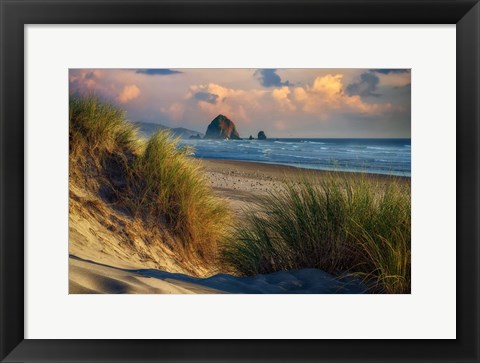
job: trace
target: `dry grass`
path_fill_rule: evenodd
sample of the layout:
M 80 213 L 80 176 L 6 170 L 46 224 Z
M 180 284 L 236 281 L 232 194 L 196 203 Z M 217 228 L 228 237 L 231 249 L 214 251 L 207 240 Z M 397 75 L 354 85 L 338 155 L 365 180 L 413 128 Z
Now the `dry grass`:
M 131 176 L 129 180 L 129 195 L 138 197 L 129 199 L 128 204 L 130 208 L 136 215 L 140 215 L 151 224 L 164 218 L 173 233 L 180 237 L 185 246 L 192 246 L 196 253 L 211 260 L 216 253 L 220 241 L 225 235 L 229 219 L 229 213 L 224 202 L 215 196 L 203 173 L 199 168 L 188 156 L 190 150 L 183 148 L 178 148 L 177 141 L 166 132 L 159 132 L 152 136 L 146 145 L 144 152 L 133 163 Z
M 71 97 L 70 102 L 70 176 L 80 184 L 97 192 L 105 202 L 144 224 L 145 229 L 156 235 L 155 230 L 167 230 L 178 243 L 175 247 L 177 252 L 185 258 L 196 259 L 201 263 L 214 264 L 217 258 L 218 244 L 225 237 L 230 216 L 224 202 L 215 196 L 198 166 L 188 155 L 188 150 L 178 148 L 177 141 L 167 132 L 158 132 L 146 141 L 140 140 L 134 125 L 127 120 L 123 111 L 115 106 L 93 97 Z

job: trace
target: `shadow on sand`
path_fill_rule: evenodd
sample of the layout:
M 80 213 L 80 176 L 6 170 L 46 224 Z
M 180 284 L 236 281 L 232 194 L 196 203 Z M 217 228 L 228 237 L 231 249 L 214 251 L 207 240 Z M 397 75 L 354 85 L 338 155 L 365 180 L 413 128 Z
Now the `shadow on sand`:
M 177 273 L 172 273 L 155 269 L 124 269 L 104 264 L 70 255 L 71 259 L 129 273 L 139 276 L 161 280 L 174 285 L 185 285 L 203 287 L 225 293 L 244 294 L 359 294 L 364 293 L 367 289 L 365 285 L 357 278 L 348 276 L 338 277 L 317 269 L 303 269 L 299 270 L 283 271 L 262 275 L 260 274 L 253 277 L 239 277 L 226 274 L 219 274 L 206 278 L 199 278 Z

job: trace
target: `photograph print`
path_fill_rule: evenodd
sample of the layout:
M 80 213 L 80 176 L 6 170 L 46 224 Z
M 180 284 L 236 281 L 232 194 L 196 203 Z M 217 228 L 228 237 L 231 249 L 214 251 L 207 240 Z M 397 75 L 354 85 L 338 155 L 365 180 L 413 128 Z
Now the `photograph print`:
M 411 294 L 411 69 L 311 69 L 202 69 L 198 68 L 104 69 L 69 69 L 69 294 Z

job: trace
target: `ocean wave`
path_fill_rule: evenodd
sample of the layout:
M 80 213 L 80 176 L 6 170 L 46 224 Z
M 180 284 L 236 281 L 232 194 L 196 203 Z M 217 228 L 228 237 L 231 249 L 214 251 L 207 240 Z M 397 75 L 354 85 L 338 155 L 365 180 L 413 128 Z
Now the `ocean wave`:
M 333 141 L 327 142 L 304 140 L 270 140 L 264 143 L 252 142 L 245 140 L 235 140 L 235 142 L 225 142 L 221 140 L 193 140 L 180 143 L 194 145 L 195 151 L 194 157 L 212 159 L 222 159 L 252 161 L 306 167 L 314 169 L 339 170 L 353 170 L 375 172 L 381 171 L 386 174 L 409 175 L 411 162 L 411 147 L 402 143 L 373 142 Z
M 377 147 L 371 146 L 367 146 L 366 149 L 377 150 L 387 150 L 387 148 L 383 147 Z
M 285 154 L 276 154 L 279 156 L 283 156 L 296 158 L 303 159 L 314 159 L 318 160 L 318 157 L 307 156 L 303 155 L 299 155 Z
M 299 142 L 303 143 L 314 144 L 323 145 L 326 143 L 324 142 L 313 141 L 307 140 L 302 140 Z
M 293 145 L 296 143 L 292 142 L 287 142 L 275 140 L 274 143 L 278 144 L 282 144 Z

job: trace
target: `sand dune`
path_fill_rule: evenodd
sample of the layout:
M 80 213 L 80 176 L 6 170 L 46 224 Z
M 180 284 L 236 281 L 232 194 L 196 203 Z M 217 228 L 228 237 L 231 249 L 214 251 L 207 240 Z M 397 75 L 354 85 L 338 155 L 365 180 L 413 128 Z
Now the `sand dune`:
M 169 246 L 168 235 L 158 237 L 164 243 L 153 243 L 145 238 L 135 224 L 128 217 L 105 204 L 94 195 L 74 185 L 70 185 L 69 293 L 74 294 L 103 293 L 176 294 L 192 293 L 197 294 L 222 293 L 362 293 L 366 288 L 358 281 L 346 278 L 339 279 L 323 271 L 312 269 L 278 272 L 267 275 L 258 275 L 254 277 L 239 277 L 223 274 L 212 275 L 215 271 L 209 271 L 188 261 L 180 261 Z M 298 169 L 274 165 L 228 161 L 202 160 L 209 181 L 217 193 L 228 201 L 233 212 L 240 217 L 243 209 L 269 190 L 279 190 L 285 177 L 295 172 L 298 177 Z
M 147 269 L 129 270 L 81 259 L 75 256 L 70 256 L 70 293 L 77 294 L 99 293 L 116 294 L 128 293 L 151 294 L 201 294 L 224 293 L 259 294 L 285 294 L 318 293 L 324 294 L 335 293 L 362 293 L 366 289 L 359 281 L 351 278 L 340 279 L 320 270 L 312 269 L 306 269 L 291 271 L 285 271 L 251 277 L 238 277 L 225 274 L 219 274 L 206 278 L 196 278 L 185 274 L 173 273 L 155 269 Z
M 150 270 L 130 270 L 78 258 L 74 256 L 70 256 L 69 261 L 69 294 L 95 294 L 99 293 L 112 294 L 163 294 L 214 293 L 221 293 L 221 292 L 204 286 L 192 284 L 182 281 L 171 281 L 167 278 L 153 278 L 140 272 L 145 271 L 155 271 L 154 269 Z M 174 276 L 177 274 L 171 273 L 170 275 Z

